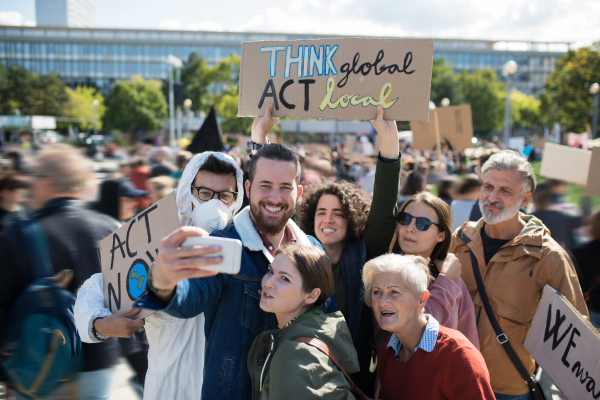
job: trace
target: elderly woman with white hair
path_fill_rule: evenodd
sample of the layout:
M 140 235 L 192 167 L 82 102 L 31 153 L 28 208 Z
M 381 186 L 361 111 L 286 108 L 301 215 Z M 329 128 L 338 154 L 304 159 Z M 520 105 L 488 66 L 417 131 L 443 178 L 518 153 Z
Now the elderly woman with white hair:
M 444 327 L 437 322 L 434 317 L 423 312 L 429 296 L 428 285 L 431 279 L 427 259 L 420 256 L 387 254 L 368 261 L 363 270 L 363 278 L 365 289 L 365 303 L 372 307 L 377 321 L 382 329 L 391 333 L 389 341 L 384 342 L 379 350 L 378 357 L 379 378 L 381 386 L 381 395 L 382 399 L 495 399 L 490 383 L 488 370 L 481 354 L 465 336 L 458 331 Z

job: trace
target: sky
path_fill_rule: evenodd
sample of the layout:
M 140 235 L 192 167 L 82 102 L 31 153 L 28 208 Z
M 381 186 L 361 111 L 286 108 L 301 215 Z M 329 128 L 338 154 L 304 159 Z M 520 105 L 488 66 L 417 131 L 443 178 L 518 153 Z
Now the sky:
M 220 1 L 194 0 L 96 0 L 96 26 L 100 28 L 135 28 L 299 33 L 434 38 L 486 39 L 495 40 L 571 42 L 577 47 L 590 45 L 600 39 L 600 0 L 385 0 L 294 0 L 279 2 L 260 0 L 224 0 Z M 35 25 L 35 0 L 0 0 L 0 24 L 21 25 Z

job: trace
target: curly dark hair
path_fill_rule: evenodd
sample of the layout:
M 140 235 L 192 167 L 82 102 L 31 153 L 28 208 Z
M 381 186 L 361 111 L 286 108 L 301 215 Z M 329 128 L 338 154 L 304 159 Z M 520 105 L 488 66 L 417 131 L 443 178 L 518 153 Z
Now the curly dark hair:
M 297 211 L 297 221 L 299 226 L 305 233 L 316 237 L 314 223 L 317 206 L 319 201 L 322 196 L 328 194 L 336 196 L 340 201 L 345 218 L 348 222 L 347 233 L 346 237 L 343 242 L 344 247 L 352 241 L 359 238 L 365 231 L 367 220 L 371 205 L 371 199 L 356 184 L 343 180 L 341 181 L 320 183 L 308 187 L 302 197 L 302 201 L 299 205 Z

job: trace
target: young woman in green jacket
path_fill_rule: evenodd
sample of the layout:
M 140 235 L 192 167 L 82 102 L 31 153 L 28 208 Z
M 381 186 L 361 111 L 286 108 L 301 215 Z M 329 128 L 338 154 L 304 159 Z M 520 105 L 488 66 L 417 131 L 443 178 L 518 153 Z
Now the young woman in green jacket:
M 348 374 L 359 371 L 358 362 L 351 335 L 341 312 L 326 315 L 316 307 L 323 303 L 332 294 L 334 285 L 330 261 L 323 251 L 313 246 L 305 246 L 291 244 L 279 248 L 275 253 L 275 257 L 262 281 L 262 289 L 260 307 L 265 311 L 275 314 L 279 329 L 264 332 L 257 337 L 253 343 L 248 356 L 248 367 L 252 380 L 253 400 L 282 399 L 301 400 L 322 397 L 334 400 L 354 399 L 351 385 L 332 361 L 325 354 L 308 344 L 295 342 L 296 338 L 307 337 L 320 339 L 338 359 Z

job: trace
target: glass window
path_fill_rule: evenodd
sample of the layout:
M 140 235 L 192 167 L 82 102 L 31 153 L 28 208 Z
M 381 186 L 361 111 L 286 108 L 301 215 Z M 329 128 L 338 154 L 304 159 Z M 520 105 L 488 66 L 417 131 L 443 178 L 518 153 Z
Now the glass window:
M 88 44 L 84 45 L 84 54 L 87 55 L 93 55 L 94 53 L 94 45 L 92 44 Z
M 127 74 L 128 72 L 128 67 L 127 63 L 120 63 L 121 68 L 120 72 L 122 73 L 120 74 Z
M 143 47 L 143 55 L 146 56 L 151 56 L 151 50 L 150 46 L 146 45 L 144 46 Z
M 72 54 L 76 56 L 82 54 L 82 45 L 80 44 L 73 44 L 72 47 Z
M 129 47 L 131 46 L 121 45 L 121 56 L 128 56 L 129 54 Z
M 117 45 L 110 45 L 109 48 L 109 54 L 113 56 L 117 56 L 119 53 L 119 46 Z
M 5 42 L 0 42 L 0 53 L 2 53 L 6 52 L 6 46 Z
M 29 60 L 25 60 L 24 64 L 24 68 L 28 70 L 29 71 L 31 71 L 31 62 Z
M 51 60 L 48 61 L 48 66 L 49 72 L 57 70 L 55 61 Z
M 110 72 L 112 75 L 116 75 L 118 72 L 118 63 L 110 63 Z
M 15 48 L 15 52 L 18 53 L 22 53 L 23 48 L 22 47 L 22 43 L 18 42 L 17 41 Z
M 30 43 L 23 43 L 23 53 L 26 54 L 31 54 L 31 47 Z

